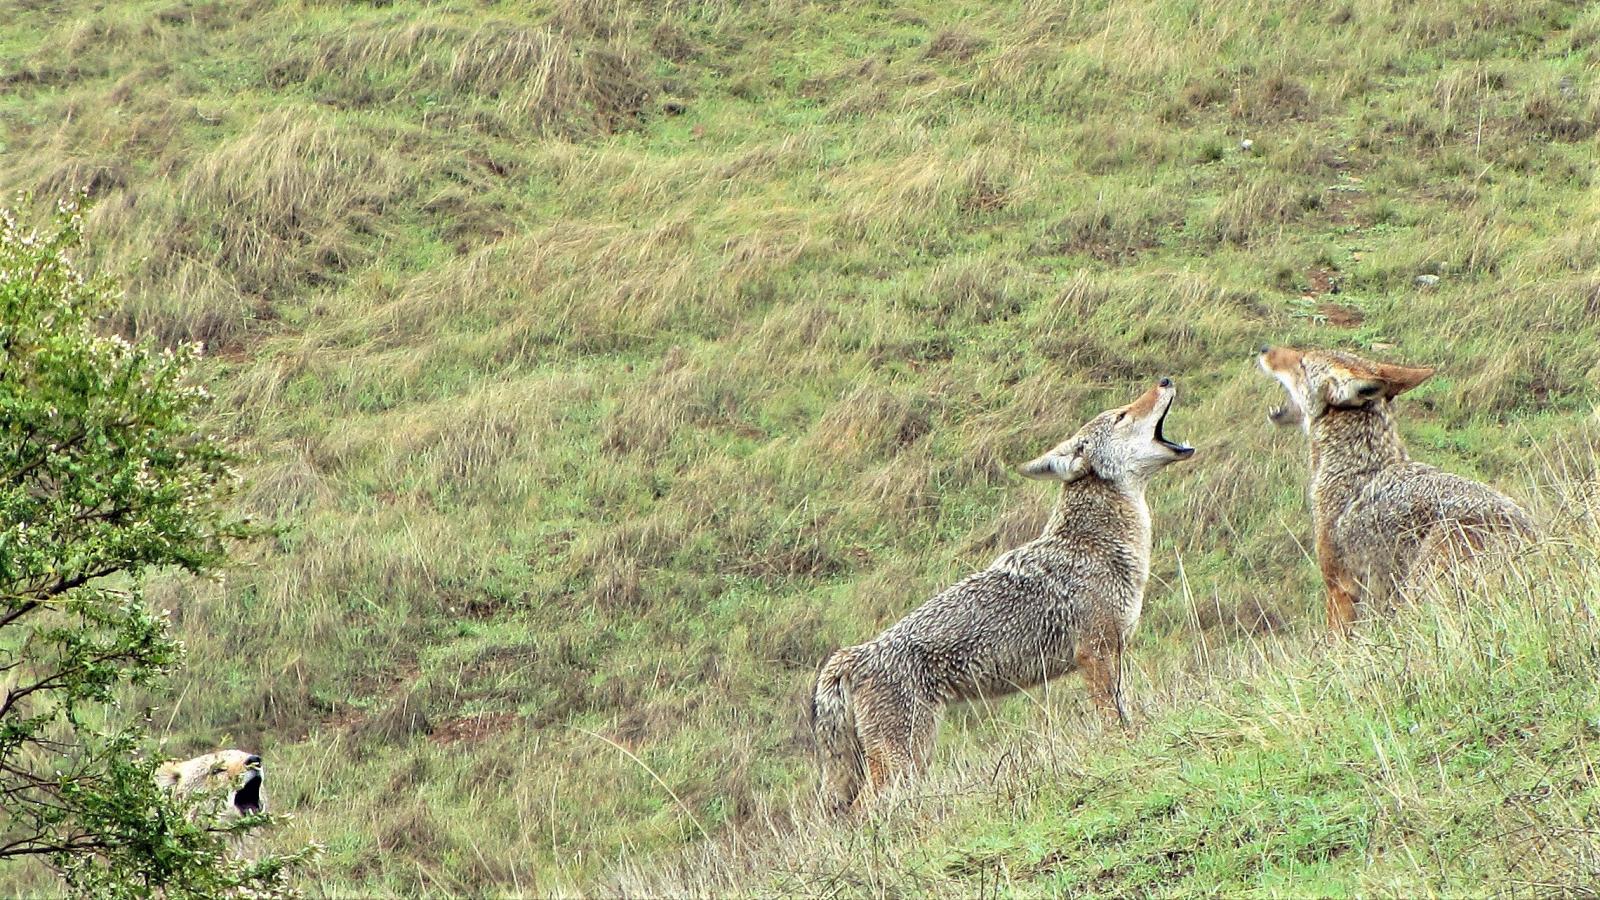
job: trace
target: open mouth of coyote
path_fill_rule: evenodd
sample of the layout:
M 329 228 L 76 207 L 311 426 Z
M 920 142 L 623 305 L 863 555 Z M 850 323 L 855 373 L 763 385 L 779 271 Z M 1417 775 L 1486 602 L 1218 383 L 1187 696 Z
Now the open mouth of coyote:
M 1174 453 L 1181 458 L 1186 458 L 1194 453 L 1194 448 L 1186 444 L 1172 441 L 1164 435 L 1163 428 L 1165 420 L 1174 402 L 1169 401 L 1155 425 L 1153 436 L 1155 441 Z
M 1301 424 L 1305 415 L 1292 396 L 1282 403 L 1268 411 L 1268 418 L 1273 424 L 1283 426 L 1291 426 Z
M 260 793 L 263 780 L 263 775 L 259 769 L 252 769 L 247 776 L 245 782 L 234 794 L 232 801 L 233 806 L 242 815 L 253 815 L 261 812 L 263 808 Z

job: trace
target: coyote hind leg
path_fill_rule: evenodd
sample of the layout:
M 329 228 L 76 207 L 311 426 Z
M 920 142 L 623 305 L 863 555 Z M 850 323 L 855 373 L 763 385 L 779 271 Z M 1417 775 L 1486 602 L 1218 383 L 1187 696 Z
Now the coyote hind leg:
M 865 749 L 867 782 L 870 793 L 877 794 L 897 783 L 918 778 L 926 771 L 932 755 L 940 712 L 939 706 L 898 693 L 891 697 L 874 697 L 873 702 L 863 705 L 868 719 L 863 723 L 862 736 Z
M 1411 566 L 1396 583 L 1400 596 L 1410 602 L 1430 584 L 1438 584 L 1461 600 L 1464 587 L 1482 574 L 1516 546 L 1516 539 L 1521 533 L 1512 524 L 1445 522 L 1434 527 L 1420 543 Z

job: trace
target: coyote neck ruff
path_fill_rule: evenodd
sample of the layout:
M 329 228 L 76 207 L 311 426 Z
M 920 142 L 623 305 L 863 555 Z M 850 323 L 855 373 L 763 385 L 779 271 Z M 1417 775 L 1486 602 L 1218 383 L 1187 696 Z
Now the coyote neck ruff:
M 1379 400 L 1367 407 L 1352 409 L 1329 409 L 1308 428 L 1312 474 L 1311 495 L 1313 514 L 1345 509 L 1355 500 L 1362 490 L 1383 469 L 1408 463 L 1410 459 L 1394 421 L 1388 400 Z
M 1152 541 L 1151 521 L 1143 484 L 1124 485 L 1091 476 L 1063 485 L 1040 538 L 996 560 L 996 565 L 1005 558 L 1028 549 L 1043 550 L 1046 544 L 1058 542 L 1063 548 L 1091 554 L 1104 559 L 1108 570 L 1115 572 L 1118 579 L 1137 585 L 1140 596 L 1147 580 Z
M 929 761 L 942 708 L 949 702 L 1012 693 L 1069 672 L 1082 671 L 1092 701 L 1112 720 L 1126 724 L 1121 653 L 1139 618 L 1148 572 L 1152 530 L 1144 496 L 1145 483 L 1165 465 L 1191 457 L 1193 449 L 1166 439 L 1162 425 L 1177 392 L 1165 378 L 1133 403 L 1098 415 L 1066 441 L 1019 469 L 1026 477 L 1063 483 L 1051 517 L 1041 536 L 999 556 L 993 563 L 934 596 L 869 642 L 833 652 L 820 671 L 811 708 L 826 799 L 837 810 L 849 809 L 867 783 L 875 790 L 898 777 L 920 773 Z

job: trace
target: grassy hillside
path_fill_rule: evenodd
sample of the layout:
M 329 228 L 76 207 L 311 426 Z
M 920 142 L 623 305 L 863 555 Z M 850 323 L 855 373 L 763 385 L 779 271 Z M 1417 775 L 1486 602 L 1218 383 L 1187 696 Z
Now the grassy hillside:
M 1600 523 L 1593 479 L 1582 496 L 1566 495 L 1552 514 L 1566 538 L 1489 576 L 1478 572 L 1442 584 L 1426 604 L 1398 618 L 1371 623 L 1353 642 L 1333 649 L 1290 640 L 1217 650 L 1203 681 L 1167 685 L 1152 701 L 1162 710 L 1137 737 L 1126 740 L 1043 717 L 1037 732 L 1003 750 L 956 751 L 931 783 L 878 804 L 869 817 L 842 825 L 807 820 L 774 841 L 737 833 L 674 862 L 631 867 L 608 885 L 617 895 L 863 895 L 1240 896 L 1592 896 L 1600 871 L 1600 782 L 1594 766 L 1600 704 L 1594 677 L 1600 654 L 1595 598 L 1600 595 Z
M 1052 496 L 1010 469 L 1163 373 L 1183 390 L 1168 431 L 1202 451 L 1152 488 L 1158 547 L 1134 662 L 1142 737 L 1101 739 L 1075 681 L 948 720 L 935 779 L 988 771 L 1006 789 L 908 801 L 864 831 L 826 831 L 850 850 L 819 852 L 814 882 L 742 880 L 766 853 L 802 860 L 815 843 L 790 836 L 719 853 L 703 877 L 750 890 L 1073 889 L 1194 891 L 1209 883 L 1287 891 L 1303 875 L 1330 889 L 1479 886 L 1504 868 L 1435 875 L 1473 851 L 1387 831 L 1401 814 L 1486 822 L 1464 780 L 1583 743 L 1593 696 L 1526 661 L 1540 694 L 1507 707 L 1495 648 L 1592 647 L 1592 631 L 1524 632 L 1524 608 L 1493 591 L 1489 625 L 1424 618 L 1351 651 L 1339 672 L 1459 638 L 1464 655 L 1350 682 L 1319 663 L 1320 601 L 1307 547 L 1301 438 L 1265 424 L 1276 394 L 1246 357 L 1262 341 L 1341 346 L 1442 370 L 1405 403 L 1406 432 L 1418 457 L 1502 484 L 1551 513 L 1567 459 L 1591 460 L 1600 351 L 1600 192 L 1594 181 L 1600 110 L 1600 8 L 1552 0 L 831 4 L 638 2 L 372 3 L 23 0 L 0 6 L 0 188 L 48 200 L 83 185 L 95 196 L 93 263 L 125 276 L 129 295 L 115 328 L 159 341 L 204 340 L 226 424 L 254 456 L 248 507 L 288 527 L 219 585 L 163 585 L 190 660 L 159 716 L 174 755 L 234 742 L 268 758 L 271 802 L 297 817 L 277 837 L 328 845 L 310 886 L 325 892 L 528 892 L 685 883 L 674 855 L 811 822 L 804 696 L 830 648 L 864 639 L 946 583 L 1034 534 Z M 1203 854 L 1271 821 L 1296 829 L 1277 883 L 1217 868 Z M 1593 810 L 1593 774 L 1577 775 L 1524 802 Z M 1560 718 L 1537 742 L 1488 743 L 1493 715 L 1518 726 Z M 1419 759 L 1476 735 L 1483 751 L 1436 777 Z M 827 880 L 864 867 L 848 854 L 893 854 L 885 880 Z M 1087 884 L 1073 864 L 1087 841 L 1110 875 Z M 1159 862 L 1165 834 L 1185 835 L 1196 859 Z M 1595 585 L 1570 555 L 1552 562 L 1575 592 Z M 1529 599 L 1567 612 L 1579 598 L 1528 586 Z M 1414 769 L 1358 783 L 1381 760 L 1403 759 Z M 1287 765 L 1309 735 L 1322 755 Z

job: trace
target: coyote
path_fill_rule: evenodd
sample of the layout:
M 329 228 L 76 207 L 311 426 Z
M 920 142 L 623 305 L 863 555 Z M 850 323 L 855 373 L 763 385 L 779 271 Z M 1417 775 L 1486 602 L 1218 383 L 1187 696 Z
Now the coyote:
M 226 801 L 221 810 L 223 818 L 233 818 L 260 813 L 266 807 L 261 792 L 264 779 L 261 757 L 243 750 L 231 749 L 207 754 L 187 760 L 164 763 L 156 769 L 157 785 L 182 797 L 199 791 L 212 790 L 226 794 Z
M 1164 378 L 1131 404 L 1098 414 L 1069 439 L 1019 469 L 1025 477 L 1062 482 L 1061 494 L 1041 537 L 999 556 L 992 564 L 933 597 L 870 642 L 835 651 L 822 666 L 814 692 L 812 723 L 818 746 L 823 798 L 836 812 L 851 808 L 866 781 L 875 792 L 893 779 L 922 772 L 929 761 L 942 708 L 949 702 L 1004 695 L 1081 668 L 1091 697 L 1107 716 L 1128 724 L 1123 695 L 1121 653 L 1139 618 L 1149 566 L 1151 526 L 1143 489 L 1160 468 L 1193 455 L 1193 448 L 1166 439 L 1162 426 L 1177 394 L 1171 380 Z
M 1487 486 L 1410 459 L 1395 425 L 1392 399 L 1424 382 L 1435 369 L 1374 363 L 1347 353 L 1262 347 L 1257 361 L 1264 372 L 1281 382 L 1288 400 L 1269 414 L 1274 424 L 1302 426 L 1309 436 L 1311 455 L 1311 499 L 1317 560 L 1327 589 L 1327 620 L 1334 633 L 1346 633 L 1356 617 L 1357 604 L 1387 603 L 1437 567 L 1510 539 L 1532 540 L 1536 532 L 1528 515 L 1512 500 Z

